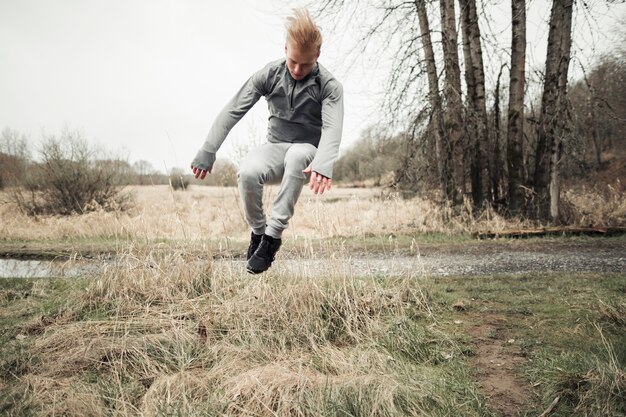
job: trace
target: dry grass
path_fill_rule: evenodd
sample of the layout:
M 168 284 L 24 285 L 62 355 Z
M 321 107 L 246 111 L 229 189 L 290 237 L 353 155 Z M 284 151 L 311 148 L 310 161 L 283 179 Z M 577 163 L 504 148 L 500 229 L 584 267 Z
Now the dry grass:
M 306 280 L 277 271 L 255 278 L 237 276 L 205 263 L 191 261 L 183 254 L 173 251 L 166 255 L 127 253 L 134 261 L 111 267 L 71 301 L 59 315 L 42 323 L 41 318 L 22 327 L 25 337 L 31 341 L 30 354 L 36 360 L 18 380 L 18 389 L 27 392 L 29 409 L 39 416 L 117 415 L 122 416 L 188 415 L 295 416 L 339 415 L 448 415 L 452 409 L 468 416 L 480 415 L 478 395 L 467 387 L 461 368 L 459 347 L 437 326 L 425 281 L 412 277 L 390 277 L 382 281 L 351 276 L 326 276 Z M 465 389 L 452 394 L 455 384 L 461 384 Z
M 125 213 L 100 211 L 78 216 L 33 218 L 23 215 L 10 203 L 0 204 L 0 240 L 66 240 L 115 239 L 136 241 L 175 240 L 186 242 L 208 240 L 246 240 L 250 234 L 241 213 L 237 188 L 205 187 L 191 187 L 187 192 L 175 192 L 166 186 L 137 186 L 127 190 L 135 196 L 135 209 Z M 315 196 L 305 187 L 285 237 L 292 239 L 315 236 L 316 238 L 341 237 L 359 237 L 375 235 L 429 233 L 452 235 L 483 230 L 499 230 L 532 226 L 530 221 L 519 219 L 507 219 L 490 209 L 474 215 L 469 204 L 454 215 L 431 202 L 417 197 L 406 200 L 377 188 L 336 188 L 322 196 Z M 572 188 L 564 191 L 564 213 L 572 225 L 617 226 L 626 224 L 626 202 L 623 187 L 618 184 L 604 189 Z M 271 213 L 271 202 L 277 191 L 277 186 L 269 186 L 265 193 L 266 212 Z M 0 193 L 0 202 L 7 200 Z
M 556 275 L 549 283 L 543 277 L 460 279 L 438 283 L 418 275 L 396 276 L 374 279 L 337 273 L 307 279 L 278 268 L 256 278 L 220 268 L 218 262 L 195 262 L 191 255 L 176 250 L 142 253 L 127 251 L 124 262 L 111 266 L 101 277 L 63 295 L 57 313 L 39 317 L 22 324 L 9 345 L 23 344 L 17 361 L 1 362 L 0 409 L 11 415 L 64 416 L 393 416 L 416 415 L 441 416 L 492 416 L 468 372 L 465 356 L 467 337 L 450 328 L 452 319 L 464 318 L 450 306 L 464 290 L 493 309 L 501 302 L 503 311 L 531 304 L 534 314 L 528 317 L 508 316 L 512 332 L 519 325 L 521 334 L 509 336 L 529 346 L 535 377 L 548 402 L 559 394 L 562 398 L 558 416 L 574 409 L 592 415 L 600 409 L 606 416 L 617 410 L 625 388 L 623 367 L 612 327 L 573 328 L 581 313 L 561 304 L 554 312 L 554 290 L 560 299 L 575 293 L 577 307 L 588 304 L 593 312 L 595 295 L 610 295 L 597 311 L 600 322 L 623 328 L 621 301 L 614 298 L 624 281 L 603 276 L 604 284 L 590 275 L 594 288 L 574 289 L 578 277 Z M 44 296 L 49 287 L 46 281 L 38 281 L 28 290 L 30 297 Z M 0 305 L 0 319 L 5 318 L 11 299 Z M 567 329 L 548 336 L 547 328 Z M 560 344 L 576 346 L 578 350 L 563 349 Z M 554 286 L 552 292 L 541 290 L 546 286 Z M 2 354 L 12 353 L 5 347 Z
M 127 213 L 120 213 L 100 211 L 79 216 L 32 218 L 19 213 L 11 204 L 0 205 L 0 211 L 3 221 L 0 225 L 0 239 L 5 240 L 116 239 L 144 241 L 159 239 L 194 241 L 208 239 L 234 239 L 245 240 L 250 234 L 241 214 L 237 188 L 201 187 L 191 187 L 187 192 L 174 192 L 166 186 L 139 186 L 132 189 L 136 202 L 135 209 Z M 337 187 L 323 196 L 314 196 L 308 189 L 304 190 L 285 236 L 291 238 L 313 235 L 320 238 L 339 236 L 361 237 L 366 235 L 407 234 L 422 232 L 454 234 L 482 229 L 498 230 L 506 227 L 519 226 L 524 222 L 507 220 L 492 211 L 485 212 L 476 218 L 468 208 L 451 220 L 445 220 L 446 214 L 433 203 L 417 198 L 408 200 L 382 193 L 381 189 L 348 189 Z M 273 186 L 266 190 L 265 197 L 267 212 L 271 211 L 270 204 L 277 191 L 277 187 Z
M 459 343 L 440 322 L 437 302 L 431 296 L 432 282 L 417 272 L 408 275 L 366 279 L 345 268 L 341 257 L 317 258 L 326 265 L 323 275 L 312 276 L 278 267 L 259 277 L 249 277 L 237 269 L 211 259 L 210 251 L 200 259 L 184 245 L 209 239 L 246 241 L 249 232 L 241 216 L 235 188 L 194 188 L 187 192 L 173 192 L 162 186 L 136 188 L 136 209 L 129 213 L 98 212 L 72 217 L 29 218 L 20 215 L 9 205 L 1 206 L 0 240 L 72 240 L 119 239 L 124 242 L 115 261 L 83 288 L 62 296 L 61 306 L 20 326 L 20 333 L 8 339 L 14 352 L 2 364 L 0 411 L 8 409 L 11 415 L 66 416 L 149 416 L 168 415 L 301 416 L 490 415 L 468 374 Z M 315 237 L 354 237 L 421 232 L 460 233 L 485 228 L 497 230 L 514 224 L 487 210 L 477 218 L 467 209 L 449 222 L 436 206 L 417 198 L 409 200 L 386 196 L 376 189 L 336 189 L 319 199 L 305 191 L 286 237 L 297 242 Z M 611 304 L 602 315 L 621 324 L 624 306 Z M 341 242 L 329 240 L 327 253 L 343 253 Z M 28 297 L 37 297 L 46 285 L 34 285 Z M 5 304 L 21 295 L 15 291 L 0 299 Z M 15 311 L 1 309 L 0 319 L 4 320 Z M 265 201 L 270 201 L 277 188 L 268 188 Z M 622 371 L 618 384 L 618 394 L 624 391 Z
M 622 184 L 618 179 L 612 184 L 589 186 L 582 185 L 570 188 L 564 194 L 565 203 L 570 207 L 571 213 L 566 213 L 569 221 L 584 226 L 590 225 L 595 226 L 599 225 L 604 226 L 622 226 L 626 225 L 626 186 Z

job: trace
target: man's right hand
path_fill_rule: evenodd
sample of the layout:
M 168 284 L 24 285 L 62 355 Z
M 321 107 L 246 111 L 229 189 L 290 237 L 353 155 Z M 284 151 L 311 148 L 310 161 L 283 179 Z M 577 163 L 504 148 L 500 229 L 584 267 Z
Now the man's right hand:
M 302 172 L 306 175 L 310 175 L 310 189 L 316 194 L 322 195 L 325 190 L 330 190 L 332 186 L 332 179 L 327 177 L 312 170 L 312 166 L 311 164 Z
M 202 149 L 200 149 L 191 164 L 191 168 L 195 178 L 204 179 L 208 173 L 210 174 L 212 170 L 216 157 L 215 153 L 208 152 Z

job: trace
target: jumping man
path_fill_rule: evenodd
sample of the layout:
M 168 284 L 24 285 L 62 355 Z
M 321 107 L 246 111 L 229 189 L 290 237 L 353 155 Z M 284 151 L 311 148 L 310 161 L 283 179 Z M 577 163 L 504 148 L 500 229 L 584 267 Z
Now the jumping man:
M 306 176 L 310 174 L 310 188 L 316 195 L 331 189 L 333 165 L 337 157 L 342 134 L 343 114 L 343 89 L 339 81 L 317 62 L 321 50 L 322 38 L 320 31 L 306 10 L 295 10 L 293 16 L 287 18 L 285 52 L 285 58 L 271 62 L 252 76 L 219 114 L 213 124 L 204 143 L 191 164 L 191 168 L 196 178 L 204 179 L 212 170 L 217 151 L 232 128 L 262 96 L 266 99 L 269 111 L 267 142 L 249 153 L 241 163 L 238 173 L 238 186 L 246 221 L 252 229 L 250 243 L 247 253 L 247 271 L 256 274 L 266 271 L 271 265 L 282 242 L 281 236 L 294 212 L 295 205 L 306 181 Z M 280 189 L 273 203 L 271 217 L 267 221 L 263 208 L 262 198 L 264 183 L 280 180 Z

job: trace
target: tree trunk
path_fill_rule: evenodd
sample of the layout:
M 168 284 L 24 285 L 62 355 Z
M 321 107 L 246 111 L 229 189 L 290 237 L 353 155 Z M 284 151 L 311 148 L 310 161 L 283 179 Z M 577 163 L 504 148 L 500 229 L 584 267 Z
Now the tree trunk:
M 538 130 L 538 137 L 535 166 L 534 185 L 538 200 L 538 218 L 558 222 L 559 200 L 558 190 L 559 186 L 558 166 L 566 113 L 567 74 L 569 65 L 571 45 L 571 27 L 573 0 L 554 0 L 551 13 L 543 94 L 541 111 Z
M 500 99 L 501 79 L 504 67 L 502 64 L 498 75 L 494 95 L 494 102 L 493 106 L 494 122 L 493 136 L 494 158 L 495 162 L 492 170 L 490 174 L 491 187 L 493 191 L 493 199 L 494 203 L 501 204 L 504 194 L 502 181 L 503 175 L 506 175 L 507 169 L 505 161 L 501 156 L 500 148 L 501 136 L 501 118 Z
M 567 96 L 568 72 L 571 53 L 573 4 L 573 0 L 562 0 L 563 14 L 563 28 L 561 38 L 559 54 L 560 56 L 558 72 L 559 73 L 558 82 L 558 115 L 557 119 L 558 127 L 558 134 L 555 138 L 551 153 L 551 163 L 552 167 L 551 171 L 550 192 L 550 218 L 553 223 L 559 223 L 560 191 L 560 164 L 563 148 L 562 144 L 568 129 L 568 107 Z
M 589 83 L 589 106 L 592 142 L 594 146 L 595 164 L 596 169 L 599 169 L 602 165 L 602 144 L 598 132 L 598 125 L 596 107 L 596 97 L 595 90 Z
M 470 14 L 468 4 L 469 0 L 458 0 L 460 9 L 460 23 L 465 71 L 465 80 L 467 92 L 466 96 L 464 132 L 463 142 L 468 144 L 468 148 L 465 157 L 469 164 L 469 170 L 472 198 L 474 205 L 479 206 L 481 202 L 482 187 L 480 165 L 480 151 L 477 122 L 476 101 L 477 92 L 476 83 L 476 79 L 472 57 L 471 48 Z
M 469 60 L 466 56 L 466 71 L 472 74 L 465 79 L 472 81 L 470 90 L 470 84 L 468 80 L 468 94 L 471 104 L 470 117 L 474 120 L 472 124 L 475 129 L 475 136 L 472 143 L 475 147 L 472 179 L 472 192 L 475 205 L 480 207 L 487 203 L 492 201 L 491 189 L 489 181 L 491 171 L 495 163 L 494 154 L 487 131 L 488 116 L 486 106 L 484 68 L 482 53 L 480 30 L 475 0 L 459 0 L 461 11 L 461 23 L 464 33 L 464 51 L 466 55 L 469 51 Z
M 512 39 L 509 96 L 507 139 L 508 190 L 509 211 L 513 215 L 521 215 L 524 207 L 524 195 L 522 187 L 524 182 L 523 146 L 524 135 L 523 131 L 524 121 L 525 60 L 526 40 L 526 25 L 525 0 L 512 0 Z
M 461 91 L 461 87 L 455 16 L 454 0 L 440 0 L 440 8 L 443 30 L 442 39 L 444 58 L 444 69 L 445 73 L 444 92 L 445 106 L 443 114 L 444 128 L 444 133 L 448 140 L 452 156 L 452 164 L 450 168 L 453 179 L 453 193 L 450 197 L 454 205 L 460 205 L 463 200 L 463 195 L 466 189 L 462 139 L 463 131 Z
M 441 118 L 442 110 L 435 57 L 427 13 L 425 0 L 415 0 L 416 7 L 419 21 L 421 38 L 424 51 L 426 67 L 428 77 L 429 93 L 429 100 L 431 108 L 431 131 L 435 140 L 435 148 L 442 201 L 448 201 L 454 193 L 450 169 L 450 148 L 446 142 L 446 138 L 443 132 L 443 127 Z

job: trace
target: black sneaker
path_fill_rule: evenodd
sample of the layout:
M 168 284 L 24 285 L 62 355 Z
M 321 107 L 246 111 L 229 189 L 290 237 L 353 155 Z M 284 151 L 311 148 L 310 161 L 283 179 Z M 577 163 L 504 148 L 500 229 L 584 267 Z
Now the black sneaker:
M 252 232 L 251 233 L 250 243 L 247 252 L 247 258 L 245 259 L 249 260 L 257 249 L 262 239 L 263 235 L 257 235 Z
M 281 246 L 282 240 L 264 234 L 258 248 L 250 258 L 247 265 L 247 272 L 254 274 L 258 274 L 268 270 L 275 258 L 275 254 Z

